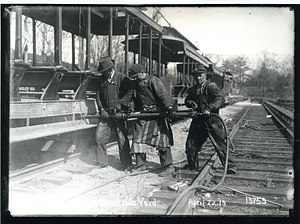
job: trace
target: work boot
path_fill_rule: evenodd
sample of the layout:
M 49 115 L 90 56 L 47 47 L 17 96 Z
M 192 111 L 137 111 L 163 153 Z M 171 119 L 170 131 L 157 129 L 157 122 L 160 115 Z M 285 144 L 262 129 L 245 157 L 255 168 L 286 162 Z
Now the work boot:
M 169 165 L 165 170 L 158 175 L 159 177 L 163 177 L 172 176 L 175 174 L 175 167 L 174 169 L 173 165 Z
M 186 164 L 180 169 L 185 170 L 197 170 L 196 167 L 193 167 L 187 164 Z
M 122 166 L 122 170 L 126 172 L 130 172 L 134 167 L 133 163 L 132 165 L 131 163 L 130 165 Z
M 231 167 L 227 169 L 227 174 L 236 174 L 237 172 L 237 167 Z
M 135 168 L 130 171 L 132 173 L 136 173 L 141 172 L 147 170 L 147 169 L 146 165 L 142 165 L 140 166 Z

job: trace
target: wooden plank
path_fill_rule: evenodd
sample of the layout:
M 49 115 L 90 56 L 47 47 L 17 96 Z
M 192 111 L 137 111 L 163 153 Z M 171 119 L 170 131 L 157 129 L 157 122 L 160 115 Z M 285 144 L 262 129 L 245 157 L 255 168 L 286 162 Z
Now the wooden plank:
M 29 127 L 14 128 L 10 129 L 10 143 L 25 141 L 55 135 L 71 132 L 89 129 L 98 127 L 97 126 L 97 124 L 87 124 L 82 121 L 78 120 L 80 121 L 69 121 L 65 122 L 53 123 L 42 125 L 29 126 Z
M 293 165 L 293 161 L 292 160 L 289 162 L 273 161 L 263 160 L 259 160 L 243 159 L 235 159 L 233 160 L 237 163 L 248 163 L 261 164 L 265 164 L 282 165 L 291 165 L 291 166 Z M 207 158 L 203 158 L 199 157 L 199 161 L 207 161 Z
M 57 169 L 61 166 L 65 166 L 65 158 L 60 158 L 55 160 L 44 163 L 43 164 L 28 168 L 25 168 L 19 171 L 11 172 L 10 172 L 9 176 L 10 184 L 16 184 L 24 182 L 37 177 L 39 175 L 50 172 Z M 68 156 L 68 162 L 76 161 L 79 157 L 81 153 L 77 153 Z
M 258 141 L 254 142 L 248 142 L 242 141 L 237 143 L 239 144 L 237 145 L 248 146 L 250 147 L 255 146 L 267 146 L 269 148 L 274 146 L 278 146 L 279 145 L 281 147 L 291 147 L 289 148 L 293 147 L 287 142 L 262 142 Z
M 199 172 L 200 171 L 186 170 L 179 169 L 175 174 L 175 178 L 180 179 L 184 179 L 189 178 L 194 179 L 195 177 Z
M 291 154 L 295 153 L 291 150 L 287 151 L 279 150 L 263 150 L 247 149 L 239 149 L 239 148 L 234 150 L 233 154 L 237 152 L 248 152 L 259 153 L 263 153 L 267 154 L 265 153 L 278 154 Z M 207 151 L 203 151 L 206 149 L 204 148 L 201 149 L 203 150 L 198 153 L 206 154 L 210 154 L 212 153 L 214 149 Z M 209 149 L 211 148 L 206 148 Z
M 287 197 L 288 190 L 277 190 L 266 188 L 267 189 L 261 188 L 255 188 L 235 186 L 228 186 L 229 187 L 242 192 L 257 196 L 266 196 L 283 197 Z M 234 192 L 226 188 L 227 186 L 221 186 L 219 189 L 220 191 L 225 192 Z M 234 194 L 238 194 L 240 193 L 236 193 Z
M 89 172 L 94 168 L 90 167 L 67 167 L 69 168 L 65 168 L 65 170 L 71 173 L 83 174 L 87 174 Z
M 239 170 L 242 171 L 249 171 L 264 172 L 272 172 L 279 173 L 288 174 L 292 171 L 291 170 L 285 169 L 267 168 L 261 167 L 238 167 L 238 172 Z
M 271 146 L 268 145 L 264 146 L 260 144 L 256 145 L 252 145 L 246 144 L 242 145 L 236 144 L 234 143 L 235 148 L 238 149 L 242 148 L 243 149 L 251 149 L 255 148 L 266 149 L 276 149 L 289 150 L 293 150 L 293 147 L 291 145 L 287 145 L 285 146 L 276 144 Z M 209 148 L 214 146 L 211 144 L 209 144 L 204 147 L 202 147 L 202 149 L 205 148 Z
M 50 175 L 46 175 L 48 176 L 40 177 L 39 179 L 40 181 L 50 183 L 61 186 L 62 185 L 63 185 L 70 182 L 71 180 L 72 182 L 72 177 L 70 176 L 62 176 Z
M 227 178 L 239 179 L 244 180 L 262 181 L 267 181 L 265 180 L 269 179 L 273 182 L 290 183 L 294 182 L 293 181 L 293 178 L 280 178 L 282 179 L 277 178 L 267 177 L 251 176 L 247 175 L 248 176 L 242 176 L 227 174 L 226 177 Z M 222 174 L 217 173 L 213 173 L 213 176 L 219 178 L 223 177 L 222 176 Z
M 251 135 L 250 136 L 253 137 L 258 137 L 258 139 L 261 135 L 262 137 L 262 133 L 267 133 L 263 131 L 256 131 L 246 128 L 242 129 L 240 129 L 239 134 L 239 136 L 249 136 L 249 132 L 250 131 L 251 131 Z M 282 137 L 283 135 L 280 131 L 278 127 L 278 130 L 272 131 L 270 131 L 268 132 L 266 137 L 273 138 Z
M 44 102 L 38 101 L 33 102 L 11 103 L 10 106 L 10 119 L 32 118 L 36 118 L 50 116 L 57 116 L 76 113 L 81 114 L 87 114 L 85 113 L 94 114 L 97 112 L 97 108 L 95 99 L 91 100 L 72 100 L 64 99 L 66 100 L 48 101 Z
M 275 145 L 270 148 L 275 149 L 289 150 L 293 150 L 294 149 L 290 146 L 289 145 L 288 147 Z M 260 148 L 264 149 L 264 148 L 268 149 L 271 147 L 265 147 L 257 145 L 251 145 L 253 146 L 249 147 L 251 149 L 256 148 Z M 242 146 L 245 148 L 248 148 L 244 146 Z
M 280 154 L 291 154 L 295 153 L 291 150 L 291 151 L 275 150 L 263 150 L 247 149 L 235 149 L 234 153 L 235 152 L 241 152 L 243 151 L 248 152 L 261 153 L 265 153 Z
M 41 150 L 42 151 L 47 151 L 54 142 L 53 140 L 49 140 L 49 142 L 48 140 L 46 144 L 45 144 Z
M 259 167 L 248 167 L 238 166 L 237 171 L 237 172 L 242 171 L 247 171 L 264 172 L 272 172 L 277 173 L 288 174 L 293 171 L 291 170 L 293 169 L 281 169 L 275 168 Z M 221 166 L 219 167 L 223 169 L 223 166 Z M 222 172 L 221 170 L 220 172 Z
M 244 137 L 238 136 L 237 136 L 233 139 L 238 141 L 241 140 L 252 140 L 254 141 L 259 139 L 260 140 L 264 140 L 262 139 L 267 140 L 265 139 L 272 141 L 278 141 L 278 142 L 282 141 L 286 141 L 286 138 L 282 137 L 271 138 L 266 136 L 262 136 L 258 137 L 255 138 L 248 135 L 249 136 L 242 136 Z

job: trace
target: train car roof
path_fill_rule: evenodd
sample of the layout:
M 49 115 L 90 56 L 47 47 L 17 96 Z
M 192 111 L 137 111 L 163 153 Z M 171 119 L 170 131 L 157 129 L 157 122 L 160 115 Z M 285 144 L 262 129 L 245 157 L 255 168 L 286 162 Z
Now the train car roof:
M 177 30 L 177 29 L 173 27 L 169 27 L 165 26 L 163 27 L 164 29 L 164 34 L 168 36 L 172 36 L 177 37 L 185 41 L 186 42 L 192 47 L 196 50 L 200 50 L 197 47 L 184 36 L 178 31 Z
M 193 45 L 192 46 L 185 40 L 174 36 L 162 35 L 162 52 L 161 59 L 162 63 L 173 62 L 183 62 L 183 56 L 185 55 L 207 67 L 212 63 L 205 57 L 197 52 L 197 48 Z M 137 37 L 129 39 L 129 51 L 138 54 L 139 52 L 139 35 Z M 147 34 L 143 34 L 142 39 L 142 55 L 146 57 L 149 55 L 148 50 L 149 49 L 148 45 L 149 35 Z M 153 40 L 153 52 L 152 56 L 154 60 L 158 60 L 158 38 L 157 34 L 152 36 Z M 126 42 L 121 42 L 124 43 Z
M 219 75 L 223 76 L 223 70 L 218 67 L 214 65 L 213 64 L 213 68 L 214 72 L 218 74 Z
M 163 32 L 163 28 L 142 12 L 142 11 L 135 7 L 112 7 L 114 12 L 113 29 L 113 35 L 125 35 L 126 31 L 125 27 L 126 21 L 126 15 L 129 15 L 130 19 L 129 20 L 129 35 L 134 35 L 139 34 L 140 26 L 141 21 L 144 25 L 144 32 L 149 33 L 151 28 L 155 32 L 160 34 Z M 62 29 L 73 34 L 84 37 L 86 36 L 86 23 L 88 6 L 61 6 L 62 10 Z M 103 6 L 92 6 L 91 9 L 91 33 L 97 35 L 109 35 L 109 13 L 111 7 Z M 56 22 L 56 14 L 59 6 L 22 6 L 22 14 L 31 18 L 53 26 L 55 26 Z M 81 28 L 79 25 L 79 18 L 82 22 Z

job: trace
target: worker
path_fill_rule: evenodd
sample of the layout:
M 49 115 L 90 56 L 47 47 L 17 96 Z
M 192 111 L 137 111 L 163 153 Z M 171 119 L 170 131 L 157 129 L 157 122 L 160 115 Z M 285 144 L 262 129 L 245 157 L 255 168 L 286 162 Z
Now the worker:
M 186 144 L 187 165 L 184 167 L 190 170 L 194 170 L 198 168 L 198 153 L 201 149 L 202 146 L 207 139 L 209 137 L 215 148 L 223 166 L 225 166 L 226 153 L 227 149 L 225 128 L 223 127 L 222 122 L 216 117 L 211 115 L 210 113 L 219 114 L 219 110 L 223 105 L 225 101 L 224 95 L 219 88 L 214 82 L 210 82 L 206 80 L 207 73 L 205 68 L 198 68 L 192 72 L 196 84 L 189 89 L 188 94 L 185 100 L 185 106 L 203 114 L 204 115 L 197 116 L 193 118 L 190 126 Z M 237 172 L 237 167 L 229 151 L 228 160 L 228 166 L 227 173 L 234 174 Z
M 173 144 L 173 136 L 170 124 L 170 118 L 174 119 L 178 116 L 175 109 L 173 106 L 172 99 L 161 80 L 155 76 L 146 74 L 144 66 L 140 64 L 133 64 L 129 70 L 129 76 L 134 84 L 135 93 L 134 101 L 135 111 L 148 112 L 153 112 L 158 111 L 161 113 L 165 112 L 169 114 L 169 117 L 150 118 L 139 118 L 135 124 L 133 137 L 133 141 L 131 149 L 131 153 L 135 155 L 136 159 L 136 167 L 131 172 L 137 172 L 146 170 L 146 154 L 150 152 L 154 147 L 158 150 L 161 166 L 165 167 L 159 175 L 161 177 L 172 176 L 175 172 L 172 159 L 171 148 Z
M 116 71 L 114 67 L 114 63 L 112 59 L 108 57 L 102 57 L 99 62 L 98 71 L 101 75 L 98 80 L 98 89 L 96 92 L 96 101 L 100 117 L 98 123 L 96 131 L 96 149 L 97 165 L 100 169 L 108 166 L 108 158 L 106 145 L 110 137 L 112 131 L 114 131 L 118 141 L 120 161 L 122 170 L 129 171 L 132 167 L 132 157 L 130 154 L 130 147 L 127 135 L 128 135 L 127 120 L 117 120 L 110 116 L 127 109 L 128 105 L 126 100 L 124 98 L 125 94 L 130 90 L 131 80 L 124 74 Z

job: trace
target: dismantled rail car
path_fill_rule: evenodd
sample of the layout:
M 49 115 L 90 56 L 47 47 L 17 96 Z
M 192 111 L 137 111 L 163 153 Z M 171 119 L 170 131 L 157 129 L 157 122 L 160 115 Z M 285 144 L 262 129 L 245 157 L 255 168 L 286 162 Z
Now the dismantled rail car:
M 152 58 L 155 60 L 161 60 L 163 73 L 159 75 L 152 70 L 152 64 L 146 63 L 146 70 L 148 67 L 148 73 L 151 74 L 158 75 L 168 88 L 174 99 L 179 106 L 184 105 L 184 100 L 190 87 L 194 85 L 195 83 L 192 75 L 190 75 L 193 70 L 199 67 L 205 67 L 207 70 L 207 79 L 216 83 L 223 92 L 226 100 L 226 104 L 230 104 L 247 99 L 247 93 L 233 78 L 231 73 L 223 71 L 212 63 L 209 59 L 198 52 L 199 49 L 173 27 L 164 27 L 164 32 L 162 36 L 152 35 L 149 39 L 149 34 L 144 34 L 140 40 L 139 36 L 129 39 L 129 50 L 135 54 L 140 54 L 145 58 Z M 177 69 L 171 70 L 173 64 Z M 150 53 L 149 46 L 153 49 Z M 152 38 L 152 43 L 148 40 Z
M 113 57 L 113 43 L 112 39 L 114 35 L 124 36 L 125 40 L 125 73 L 129 68 L 128 43 L 129 35 L 141 35 L 149 33 L 162 34 L 163 28 L 156 23 L 138 9 L 134 7 L 111 7 L 95 6 L 91 7 L 71 6 L 13 6 L 10 10 L 16 14 L 15 45 L 15 51 L 11 60 L 10 83 L 10 148 L 16 148 L 21 147 L 29 141 L 37 141 L 33 144 L 29 147 L 36 147 L 45 151 L 52 149 L 58 143 L 60 151 L 71 152 L 77 151 L 89 144 L 94 135 L 97 119 L 89 119 L 83 120 L 82 116 L 88 114 L 97 114 L 97 109 L 95 99 L 96 82 L 97 76 L 96 72 L 90 70 L 90 52 L 92 35 L 108 36 L 108 49 L 103 55 Z M 48 24 L 54 28 L 54 65 L 38 65 L 36 22 Z M 62 57 L 63 48 L 62 41 L 62 30 L 71 33 L 72 49 L 68 52 L 64 52 L 72 55 L 71 69 L 63 66 Z M 84 70 L 80 70 L 75 62 L 75 41 L 75 37 L 81 37 L 85 60 Z M 32 42 L 33 54 L 32 63 L 24 62 L 24 44 L 27 40 Z M 29 33 L 24 23 L 25 18 L 31 18 L 32 33 Z
M 225 73 L 218 68 L 206 57 L 198 53 L 198 48 L 173 27 L 162 27 L 147 16 L 138 7 L 70 6 L 15 6 L 10 9 L 16 14 L 15 43 L 15 48 L 11 63 L 10 82 L 10 142 L 12 148 L 19 147 L 25 142 L 31 140 L 38 141 L 34 146 L 46 151 L 54 147 L 57 142 L 61 151 L 72 152 L 82 149 L 92 141 L 97 123 L 96 118 L 83 120 L 82 115 L 97 114 L 97 108 L 95 100 L 95 91 L 97 87 L 97 72 L 91 69 L 91 39 L 93 35 L 107 36 L 107 52 L 103 52 L 103 56 L 114 58 L 114 50 L 113 41 L 114 36 L 123 36 L 124 52 L 122 72 L 127 74 L 131 63 L 143 63 L 149 74 L 157 75 L 164 83 L 167 89 L 179 106 L 183 104 L 188 90 L 194 83 L 193 77 L 189 74 L 197 67 L 205 67 L 208 71 L 208 78 L 217 83 L 224 93 L 229 104 L 237 101 L 237 86 L 230 74 Z M 50 65 L 42 65 L 38 64 L 37 43 L 37 25 L 41 23 L 47 24 L 53 27 L 54 37 L 54 63 Z M 64 53 L 70 54 L 72 58 L 72 64 L 67 68 L 62 60 L 63 46 L 63 31 L 71 34 L 71 49 Z M 32 59 L 30 63 L 26 62 L 24 53 L 26 48 L 25 42 L 32 42 Z M 75 58 L 78 53 L 85 55 L 83 69 L 78 68 Z M 75 43 L 76 37 L 80 37 L 82 52 L 76 52 Z M 24 21 L 29 18 L 31 19 L 32 33 L 29 33 L 28 25 Z M 174 69 L 170 70 L 173 64 Z

